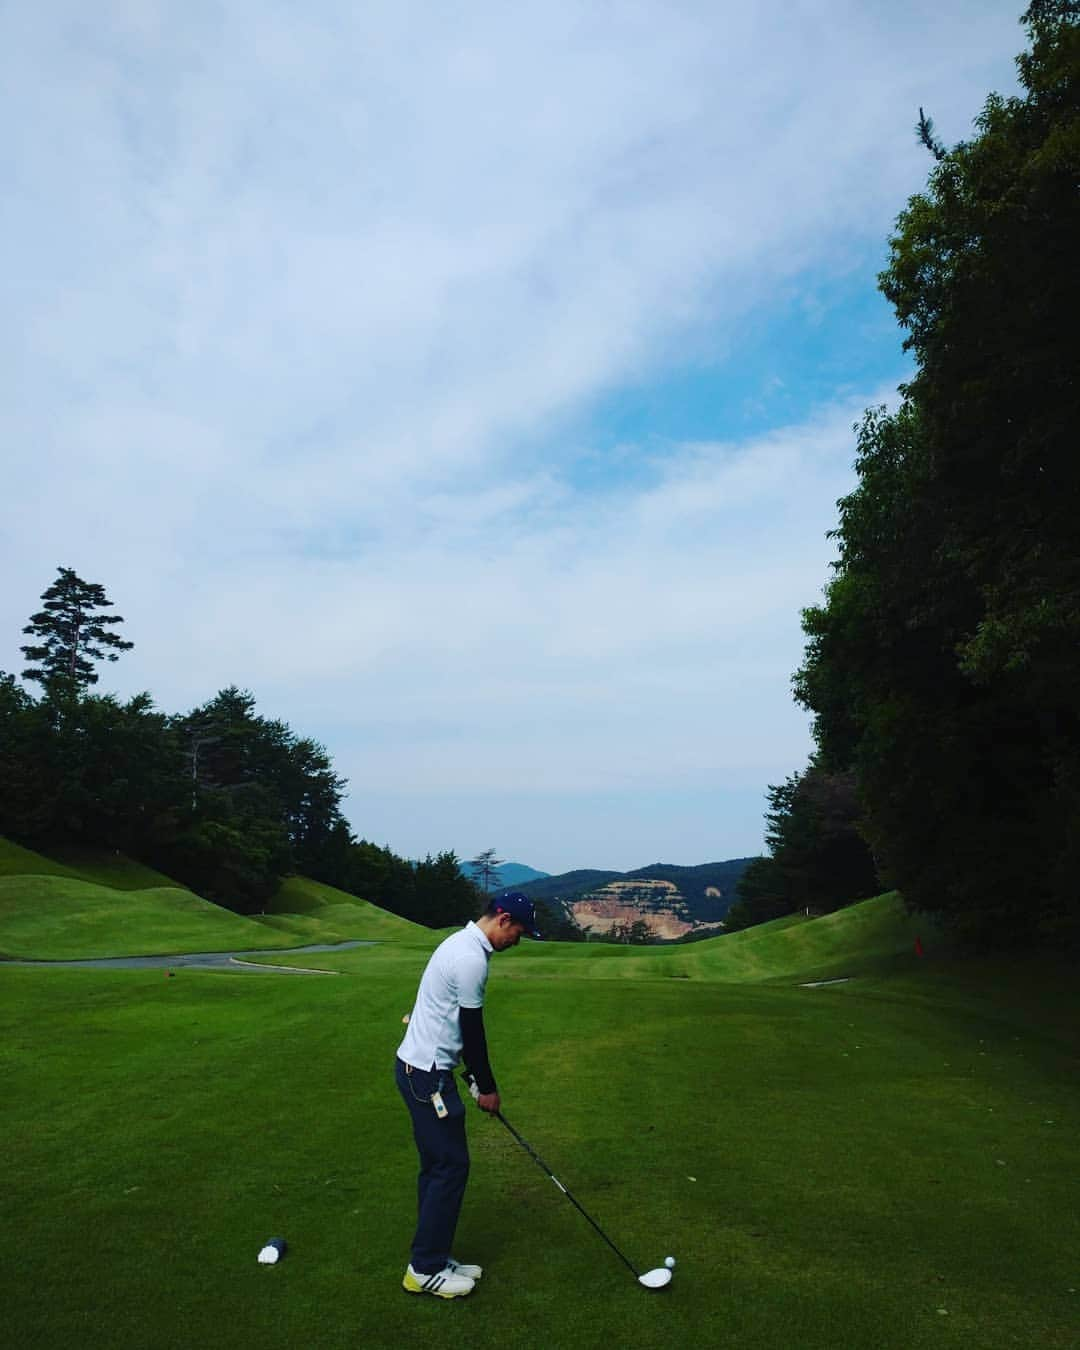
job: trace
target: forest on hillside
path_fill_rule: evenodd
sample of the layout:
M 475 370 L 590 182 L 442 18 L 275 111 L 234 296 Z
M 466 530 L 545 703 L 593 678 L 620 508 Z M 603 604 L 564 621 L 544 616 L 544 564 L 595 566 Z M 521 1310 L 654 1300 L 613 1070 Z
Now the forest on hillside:
M 293 732 L 285 722 L 259 715 L 252 693 L 230 686 L 191 711 L 170 714 L 157 709 L 149 692 L 124 701 L 94 691 L 100 661 L 115 661 L 134 644 L 117 632 L 122 622 L 101 584 L 84 581 L 72 568 L 61 567 L 26 626 L 24 682 L 40 691 L 36 698 L 12 675 L 0 672 L 0 834 L 40 850 L 77 845 L 116 849 L 164 872 L 220 905 L 241 913 L 259 912 L 287 874 L 301 873 L 367 899 L 399 915 L 437 928 L 473 918 L 483 903 L 478 887 L 461 873 L 456 855 L 447 852 L 410 862 L 382 846 L 355 837 L 340 809 L 345 785 L 323 745 Z

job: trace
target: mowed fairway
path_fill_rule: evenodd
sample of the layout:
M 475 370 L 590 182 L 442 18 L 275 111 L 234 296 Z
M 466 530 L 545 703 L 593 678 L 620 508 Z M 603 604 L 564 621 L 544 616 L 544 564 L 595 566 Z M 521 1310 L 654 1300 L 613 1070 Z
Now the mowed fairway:
M 399 1286 L 412 1228 L 415 1163 L 407 1116 L 392 1086 L 393 1053 L 433 934 L 318 960 L 339 977 L 249 979 L 224 973 L 101 972 L 0 967 L 0 1017 L 5 1175 L 0 1282 L 6 1343 L 13 1346 L 170 1347 L 537 1346 L 940 1347 L 1074 1347 L 1080 1338 L 1080 1253 L 1076 1004 L 1069 971 L 1044 965 L 905 960 L 907 921 L 889 898 L 805 925 L 801 948 L 787 924 L 684 948 L 637 951 L 527 944 L 493 959 L 486 1021 L 507 1115 L 641 1270 L 677 1256 L 674 1283 L 658 1294 L 643 1289 L 495 1120 L 470 1112 L 473 1167 L 456 1253 L 487 1268 L 474 1296 L 451 1303 L 406 1295 Z M 280 1267 L 257 1266 L 259 1246 L 276 1234 L 292 1244 Z M 809 990 L 798 983 L 833 970 L 851 983 Z

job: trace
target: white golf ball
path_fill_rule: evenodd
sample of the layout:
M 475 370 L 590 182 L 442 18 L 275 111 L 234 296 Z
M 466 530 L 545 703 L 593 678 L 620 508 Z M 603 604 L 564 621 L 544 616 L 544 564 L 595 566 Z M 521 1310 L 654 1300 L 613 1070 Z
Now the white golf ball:
M 673 1269 L 675 1265 L 675 1259 L 672 1255 L 665 1258 L 665 1266 L 669 1269 Z

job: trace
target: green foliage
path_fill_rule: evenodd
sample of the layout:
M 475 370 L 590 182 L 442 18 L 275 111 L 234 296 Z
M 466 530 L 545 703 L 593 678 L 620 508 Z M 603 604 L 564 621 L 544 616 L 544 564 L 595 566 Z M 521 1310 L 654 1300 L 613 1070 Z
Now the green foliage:
M 47 725 L 44 713 L 18 684 L 12 675 L 0 671 L 0 830 L 18 839 L 34 839 L 42 834 L 49 815 L 50 804 L 38 753 L 47 747 Z
M 587 935 L 576 923 L 564 907 L 557 902 L 548 903 L 539 899 L 533 899 L 538 929 L 545 941 L 584 942 Z
M 751 862 L 738 881 L 738 899 L 725 916 L 725 927 L 732 932 L 800 910 L 826 912 L 880 892 L 873 858 L 860 832 L 861 809 L 853 772 L 826 772 L 814 762 L 806 770 L 767 790 L 770 808 L 766 815 L 768 856 Z
M 11 677 L 0 675 L 0 753 L 5 769 L 0 779 L 0 830 L 14 838 L 33 843 L 47 840 L 101 845 L 135 853 L 152 851 L 174 829 L 182 798 L 179 748 L 169 729 L 168 719 L 154 710 L 149 695 L 141 693 L 123 704 L 110 695 L 58 699 L 48 696 L 36 702 L 15 687 Z
M 327 751 L 312 739 L 298 736 L 283 722 L 258 715 L 253 694 L 232 685 L 186 715 L 172 716 L 156 711 L 149 693 L 125 701 L 85 691 L 98 678 L 87 660 L 130 647 L 100 626 L 120 621 L 94 613 L 109 604 L 101 586 L 90 586 L 62 567 L 58 584 L 44 594 L 45 607 L 29 625 L 47 640 L 26 652 L 39 666 L 25 675 L 44 687 L 37 701 L 8 674 L 0 673 L 0 832 L 21 843 L 53 849 L 108 848 L 162 869 L 220 905 L 246 915 L 263 911 L 285 877 L 297 871 L 369 899 L 394 913 L 437 928 L 464 921 L 479 910 L 479 893 L 449 853 L 414 864 L 354 837 L 340 810 L 346 781 L 336 774 Z
M 726 931 L 730 933 L 768 922 L 794 912 L 795 906 L 789 894 L 784 873 L 773 857 L 764 857 L 752 860 L 738 883 L 738 899 L 729 909 L 724 921 Z
M 415 901 L 413 913 L 405 916 L 434 928 L 460 925 L 477 916 L 482 908 L 483 899 L 475 883 L 462 875 L 458 858 L 453 851 L 443 851 L 433 858 L 429 855 L 415 865 L 414 874 Z
M 609 943 L 628 945 L 649 945 L 655 941 L 655 934 L 646 919 L 638 919 L 631 922 L 615 921 L 608 930 L 594 940 Z
M 894 306 L 918 366 L 898 412 L 871 411 L 858 431 L 858 488 L 839 503 L 839 561 L 823 605 L 805 612 L 806 660 L 795 680 L 796 697 L 813 711 L 821 765 L 856 771 L 865 812 L 862 828 L 887 879 L 918 909 L 942 915 L 956 929 L 980 940 L 1009 942 L 1075 931 L 1079 919 L 1075 879 L 1080 850 L 1080 723 L 1075 692 L 1080 641 L 1080 465 L 1074 447 L 1080 412 L 1077 327 L 1080 275 L 1075 256 L 1080 230 L 1080 30 L 1077 3 L 1043 0 L 1024 15 L 1032 46 L 1018 61 L 1024 96 L 988 98 L 973 139 L 946 151 L 922 114 L 919 134 L 935 157 L 927 188 L 901 214 L 881 288 Z
M 23 632 L 39 640 L 21 648 L 29 664 L 22 677 L 40 683 L 49 690 L 70 696 L 87 685 L 97 683 L 98 676 L 91 662 L 104 659 L 115 663 L 120 652 L 131 649 L 134 644 L 109 631 L 109 627 L 123 622 L 122 616 L 101 614 L 96 611 L 112 607 L 101 584 L 84 582 L 71 568 L 59 567 L 57 580 L 42 594 L 43 609 L 31 617 Z
M 459 860 L 451 850 L 411 863 L 389 849 L 366 840 L 355 840 L 343 820 L 336 825 L 314 872 L 318 879 L 355 895 L 361 896 L 394 914 L 431 928 L 441 928 L 461 924 L 478 915 L 483 906 L 483 895 L 475 883 L 462 874 Z
M 496 859 L 494 847 L 483 851 L 466 864 L 472 874 L 472 878 L 481 888 L 485 895 L 493 889 L 497 889 L 501 884 L 498 870 L 503 860 Z
M 340 801 L 345 782 L 334 774 L 327 751 L 311 740 L 297 737 L 285 723 L 256 715 L 253 695 L 232 685 L 186 716 L 172 719 L 171 729 L 184 752 L 187 806 L 186 821 L 168 848 L 170 868 L 206 895 L 241 911 L 261 910 L 285 873 L 300 870 L 318 876 L 322 869 L 323 853 L 341 822 Z

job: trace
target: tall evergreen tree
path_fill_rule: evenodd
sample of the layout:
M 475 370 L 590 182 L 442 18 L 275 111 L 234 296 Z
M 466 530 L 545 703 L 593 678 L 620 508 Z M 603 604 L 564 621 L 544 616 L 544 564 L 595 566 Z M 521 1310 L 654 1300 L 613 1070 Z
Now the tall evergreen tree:
M 101 660 L 116 661 L 120 652 L 132 649 L 133 643 L 122 639 L 109 629 L 125 620 L 119 615 L 108 615 L 98 612 L 113 607 L 102 585 L 84 581 L 71 568 L 59 567 L 57 579 L 42 595 L 43 608 L 31 617 L 23 632 L 38 640 L 21 648 L 29 663 L 22 678 L 42 684 L 48 689 L 75 694 L 88 685 L 96 684 L 99 678 L 92 662 Z
M 498 870 L 503 861 L 496 858 L 494 847 L 483 851 L 467 864 L 474 879 L 486 895 L 501 884 Z

